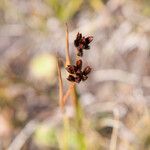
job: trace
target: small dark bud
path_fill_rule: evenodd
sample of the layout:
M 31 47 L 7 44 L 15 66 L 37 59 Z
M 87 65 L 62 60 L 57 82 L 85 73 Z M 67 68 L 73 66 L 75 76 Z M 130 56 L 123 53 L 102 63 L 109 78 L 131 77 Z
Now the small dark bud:
M 87 44 L 88 44 L 92 42 L 93 40 L 93 36 L 89 36 L 85 39 L 86 43 Z
M 68 65 L 66 68 L 66 69 L 70 74 L 74 74 L 77 70 L 77 67 L 73 65 Z
M 83 70 L 83 75 L 85 75 L 85 76 L 91 72 L 91 67 L 88 66 L 84 68 L 86 69 Z
M 86 48 L 86 50 L 90 49 L 90 46 L 86 44 L 84 47 L 85 50 Z
M 77 35 L 76 39 L 79 40 L 83 39 L 82 38 L 82 34 L 78 32 Z
M 82 77 L 82 81 L 88 80 L 87 79 L 88 77 L 84 75 Z
M 80 42 L 77 40 L 74 40 L 74 44 L 76 48 L 77 47 L 80 45 Z
M 69 75 L 67 79 L 68 80 L 72 82 L 75 82 L 75 77 L 73 75 Z
M 76 65 L 77 69 L 81 70 L 82 68 L 82 60 L 81 59 L 76 61 Z
M 79 77 L 78 75 L 75 79 L 76 84 L 77 83 L 80 83 L 81 79 L 80 75 Z
M 82 34 L 78 32 L 78 33 L 75 40 L 74 39 L 74 43 L 75 47 L 78 47 L 80 45 L 82 38 Z

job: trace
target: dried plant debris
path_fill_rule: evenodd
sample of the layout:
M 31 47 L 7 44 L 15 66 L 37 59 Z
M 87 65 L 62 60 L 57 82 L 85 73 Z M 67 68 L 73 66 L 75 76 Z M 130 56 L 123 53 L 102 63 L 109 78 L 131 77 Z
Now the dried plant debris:
M 77 55 L 81 57 L 83 56 L 83 49 L 87 50 L 90 49 L 89 43 L 90 44 L 93 40 L 93 36 L 90 36 L 86 37 L 82 36 L 82 34 L 78 32 L 75 41 L 74 39 L 74 44 L 77 49 Z

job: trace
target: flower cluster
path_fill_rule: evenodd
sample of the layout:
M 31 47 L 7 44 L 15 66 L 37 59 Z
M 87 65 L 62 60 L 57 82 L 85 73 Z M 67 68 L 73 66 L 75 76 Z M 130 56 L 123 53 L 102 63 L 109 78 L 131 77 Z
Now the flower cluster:
M 83 69 L 83 72 L 82 69 L 82 60 L 81 59 L 76 61 L 76 65 L 68 65 L 66 68 L 66 69 L 70 74 L 67 79 L 68 80 L 72 82 L 80 83 L 81 80 L 84 81 L 89 77 L 87 76 L 91 71 L 91 67 L 88 66 Z
M 80 59 L 76 61 L 76 65 L 68 65 L 66 68 L 67 72 L 68 70 L 69 75 L 67 79 L 68 80 L 72 82 L 81 83 L 79 82 L 83 81 L 87 80 L 88 76 L 87 75 L 91 72 L 91 68 L 90 66 L 86 66 L 82 71 L 82 60 Z M 83 55 L 83 49 L 88 50 L 86 49 L 90 49 L 89 43 L 90 44 L 92 42 L 93 38 L 93 36 L 90 36 L 86 37 L 82 36 L 82 34 L 78 32 L 75 41 L 74 39 L 74 44 L 77 49 L 77 56 L 78 56 L 82 57 Z
M 74 44 L 77 49 L 77 55 L 82 57 L 83 55 L 83 49 L 87 50 L 90 49 L 89 43 L 90 44 L 92 42 L 93 38 L 93 36 L 90 36 L 86 37 L 82 36 L 82 34 L 78 32 L 78 33 L 75 40 L 74 39 Z

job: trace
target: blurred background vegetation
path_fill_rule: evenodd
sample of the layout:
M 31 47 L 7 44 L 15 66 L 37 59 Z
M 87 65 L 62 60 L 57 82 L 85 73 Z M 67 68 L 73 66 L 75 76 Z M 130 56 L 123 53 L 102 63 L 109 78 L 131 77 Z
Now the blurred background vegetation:
M 17 150 L 21 149 L 26 150 L 54 150 L 61 149 L 66 141 L 68 141 L 70 150 L 78 150 L 82 149 L 93 150 L 115 150 L 150 150 L 150 53 L 150 0 L 0 0 L 0 150 Z M 70 50 L 72 58 L 74 58 L 74 49 L 73 42 L 78 31 L 86 35 L 93 35 L 94 39 L 89 52 L 85 54 L 84 58 L 86 63 L 92 65 L 93 71 L 86 82 L 81 83 L 78 87 L 78 92 L 84 115 L 82 131 L 85 136 L 83 147 L 78 147 L 78 142 L 82 143 L 83 138 L 76 133 L 73 124 L 70 128 L 68 137 L 64 137 L 61 113 L 58 106 L 58 86 L 56 62 L 56 53 L 64 60 L 65 54 L 65 23 L 68 22 L 70 39 Z M 73 110 L 68 100 L 67 111 L 70 120 L 73 116 Z M 62 66 L 62 74 L 64 78 L 66 88 L 68 83 L 65 79 L 67 74 Z

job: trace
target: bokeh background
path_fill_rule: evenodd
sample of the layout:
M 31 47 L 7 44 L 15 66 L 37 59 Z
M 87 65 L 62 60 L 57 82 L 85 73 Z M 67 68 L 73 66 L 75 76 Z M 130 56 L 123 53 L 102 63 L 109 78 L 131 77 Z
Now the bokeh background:
M 94 39 L 91 45 L 91 49 L 85 52 L 84 59 L 85 64 L 91 65 L 93 69 L 87 81 L 78 85 L 78 92 L 81 104 L 84 111 L 84 131 L 88 150 L 107 150 L 112 148 L 116 144 L 117 150 L 150 150 L 150 53 L 150 0 L 0 0 L 0 150 L 55 150 L 60 149 L 61 142 L 63 142 L 61 135 L 61 118 L 58 103 L 58 85 L 56 61 L 56 53 L 65 62 L 65 23 L 68 22 L 69 32 L 69 40 L 71 57 L 74 59 L 75 50 L 73 42 L 78 31 L 83 33 L 85 36 L 92 35 Z M 81 150 L 76 147 L 76 139 L 73 133 L 70 139 L 71 150 Z M 68 82 L 65 78 L 65 71 L 62 67 L 62 74 L 64 78 L 64 86 L 67 87 Z M 68 103 L 68 113 L 71 117 L 73 111 Z M 117 142 L 112 136 L 117 135 Z M 113 128 L 117 130 L 112 135 Z

